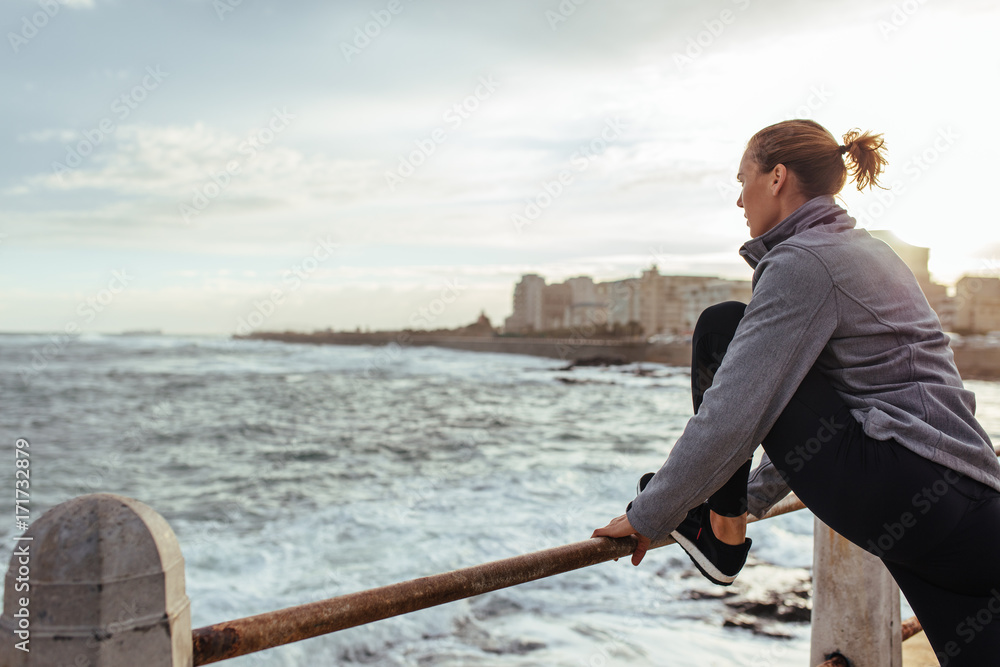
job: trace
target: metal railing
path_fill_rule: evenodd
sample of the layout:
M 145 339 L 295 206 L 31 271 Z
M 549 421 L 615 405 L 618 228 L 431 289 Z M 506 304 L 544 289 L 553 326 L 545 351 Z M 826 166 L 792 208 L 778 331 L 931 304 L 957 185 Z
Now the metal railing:
M 103 667 L 135 667 L 134 655 L 148 656 L 147 665 L 205 665 L 571 571 L 633 554 L 635 538 L 596 538 L 492 562 L 190 630 L 190 604 L 184 585 L 184 560 L 176 536 L 164 518 L 139 501 L 119 495 L 98 493 L 73 498 L 47 511 L 20 536 L 7 573 L 7 587 L 19 576 L 31 577 L 31 614 L 25 599 L 6 594 L 0 622 L 0 667 L 87 663 Z M 852 653 L 884 665 L 899 666 L 901 638 L 920 630 L 915 618 L 900 625 L 898 589 L 879 559 L 843 539 L 817 520 L 814 538 L 812 662 L 832 667 L 847 665 L 844 653 Z M 103 625 L 94 609 L 108 609 L 129 602 L 127 621 Z M 758 521 L 805 508 L 793 494 L 779 503 Z M 18 641 L 26 642 L 31 636 L 31 653 L 13 650 Z M 669 538 L 649 546 L 657 548 L 673 543 Z
M 611 538 L 601 537 L 435 575 L 203 627 L 193 631 L 194 665 L 203 665 L 248 654 L 501 589 L 631 555 L 637 545 L 633 537 Z M 770 518 L 806 507 L 793 495 L 789 495 L 761 519 Z M 672 537 L 650 545 L 651 549 L 673 544 Z

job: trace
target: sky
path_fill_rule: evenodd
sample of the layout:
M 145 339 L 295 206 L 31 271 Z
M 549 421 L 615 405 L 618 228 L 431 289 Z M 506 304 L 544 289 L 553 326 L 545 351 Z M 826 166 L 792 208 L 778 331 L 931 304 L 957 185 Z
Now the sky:
M 0 332 L 144 330 L 225 335 L 249 329 L 273 330 L 437 328 L 470 324 L 482 311 L 498 326 L 512 311 L 513 287 L 523 273 L 538 273 L 552 283 L 583 274 L 602 281 L 635 277 L 655 263 L 660 272 L 750 279 L 738 249 L 748 238 L 734 175 L 747 140 L 760 128 L 788 118 L 813 118 L 839 138 L 853 127 L 883 133 L 890 155 L 884 191 L 859 193 L 848 184 L 840 201 L 867 229 L 890 229 L 909 243 L 929 247 L 932 278 L 949 285 L 965 274 L 1000 275 L 1000 230 L 992 199 L 1000 135 L 997 127 L 1000 3 L 971 0 L 793 2 L 789 0 L 503 0 L 387 0 L 340 2 L 253 0 L 6 0 L 1 7 L 0 116 L 0 165 Z

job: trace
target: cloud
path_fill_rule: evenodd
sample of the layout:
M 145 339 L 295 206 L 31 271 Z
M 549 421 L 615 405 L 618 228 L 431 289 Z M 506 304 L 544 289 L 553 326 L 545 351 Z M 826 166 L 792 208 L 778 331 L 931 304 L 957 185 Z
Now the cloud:
M 77 138 L 77 134 L 73 131 L 68 129 L 47 129 L 27 132 L 18 135 L 17 141 L 24 143 L 32 142 L 37 143 L 54 142 L 67 143 L 72 141 Z
M 345 194 L 356 191 L 359 184 L 357 175 L 365 166 L 363 162 L 328 160 L 317 157 L 309 158 L 299 151 L 278 145 L 272 134 L 263 135 L 267 128 L 259 128 L 241 136 L 200 124 L 190 126 L 123 126 L 109 139 L 111 145 L 77 168 L 68 167 L 69 160 L 53 168 L 60 173 L 40 174 L 27 178 L 28 184 L 43 190 L 66 190 L 85 189 L 104 190 L 127 196 L 145 195 L 172 196 L 189 188 L 196 187 L 227 171 L 227 167 L 239 167 L 226 190 L 229 197 L 241 197 L 255 192 L 257 196 L 290 197 L 304 190 L 320 195 Z M 300 187 L 288 188 L 295 174 L 309 174 Z
M 970 233 L 992 248 L 995 233 L 970 221 L 988 221 L 989 155 L 996 152 L 990 89 L 975 74 L 998 62 L 988 34 L 996 9 L 981 2 L 925 3 L 886 39 L 877 28 L 899 2 L 800 3 L 724 0 L 708 3 L 647 1 L 621 7 L 589 1 L 552 26 L 545 12 L 560 11 L 560 0 L 516 0 L 484 6 L 460 1 L 412 2 L 349 63 L 338 47 L 386 3 L 242 2 L 220 22 L 209 0 L 167 4 L 78 2 L 53 20 L 19 55 L 4 108 L 8 130 L 0 172 L 4 258 L 15 263 L 4 286 L 34 279 L 38 293 L 73 289 L 76 270 L 95 272 L 128 258 L 155 274 L 146 259 L 197 275 L 169 274 L 179 281 L 198 281 L 202 271 L 232 268 L 234 281 L 269 275 L 318 235 L 332 234 L 359 255 L 318 276 L 334 285 L 431 285 L 445 265 L 482 280 L 515 280 L 517 271 L 539 271 L 552 279 L 589 272 L 606 279 L 636 274 L 657 253 L 661 271 L 738 274 L 746 270 L 736 251 L 747 232 L 735 203 L 734 173 L 746 139 L 763 126 L 804 111 L 838 134 L 858 124 L 888 133 L 891 165 L 904 166 L 942 126 L 954 125 L 963 138 L 878 219 L 930 239 L 946 218 L 955 247 L 933 245 L 932 262 L 944 259 L 961 268 Z M 171 78 L 92 147 L 81 146 L 113 105 L 160 65 Z M 581 170 L 572 163 L 574 153 L 600 135 L 607 118 L 627 118 L 629 127 Z M 567 167 L 573 176 L 533 223 L 517 234 L 510 217 L 544 196 Z M 495 77 L 496 90 L 455 127 L 444 116 L 474 93 L 481 77 Z M 276 105 L 295 115 L 289 126 L 252 152 L 247 142 L 261 138 Z M 421 163 L 394 189 L 385 180 L 404 160 Z M 341 315 L 362 322 L 373 300 L 358 298 Z M 412 157 L 438 127 L 448 134 L 428 155 Z M 34 2 L 15 2 L 0 9 L 13 25 Z M 206 305 L 226 283 L 204 282 Z M 692 61 L 679 68 L 674 56 L 691 46 Z M 879 201 L 848 195 L 860 207 Z M 163 291 L 163 309 L 179 294 Z M 53 173 L 53 161 L 68 165 L 64 174 Z M 735 21 L 721 23 L 724 10 L 734 11 Z M 198 211 L 185 221 L 181 205 Z
M 79 203 L 88 202 L 83 210 L 76 206 L 76 213 L 91 217 L 92 222 L 131 214 L 148 216 L 175 224 L 181 221 L 177 211 L 182 203 L 197 209 L 196 216 L 206 218 L 279 208 L 294 208 L 310 202 L 336 201 L 344 205 L 362 196 L 379 175 L 373 160 L 339 160 L 301 152 L 280 144 L 281 137 L 270 131 L 266 123 L 242 136 L 200 123 L 189 126 L 166 126 L 130 125 L 119 127 L 96 146 L 75 134 L 66 145 L 66 157 L 53 164 L 53 172 L 30 175 L 20 184 L 6 190 L 5 195 L 75 195 Z M 29 139 L 37 141 L 67 140 L 65 131 L 45 130 L 34 133 Z M 56 220 L 60 211 L 50 211 Z

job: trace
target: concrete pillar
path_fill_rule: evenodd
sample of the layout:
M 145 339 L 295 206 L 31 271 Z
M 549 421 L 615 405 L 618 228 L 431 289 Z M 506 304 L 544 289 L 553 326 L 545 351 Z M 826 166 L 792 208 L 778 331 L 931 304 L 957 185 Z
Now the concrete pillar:
M 5 579 L 3 611 L 0 621 L 0 667 L 66 666 L 71 667 L 184 667 L 192 665 L 192 638 L 189 601 L 185 593 L 184 562 L 177 540 L 167 521 L 145 504 L 123 496 L 102 493 L 78 497 L 54 507 L 32 523 L 16 546 Z M 26 623 L 19 615 L 26 606 L 29 614 Z M 29 588 L 18 592 L 18 587 L 26 578 Z
M 830 653 L 837 652 L 845 656 L 854 667 L 901 667 L 902 661 L 899 589 L 880 560 L 842 537 L 819 520 L 814 521 L 813 606 L 811 620 L 811 666 L 820 665 Z

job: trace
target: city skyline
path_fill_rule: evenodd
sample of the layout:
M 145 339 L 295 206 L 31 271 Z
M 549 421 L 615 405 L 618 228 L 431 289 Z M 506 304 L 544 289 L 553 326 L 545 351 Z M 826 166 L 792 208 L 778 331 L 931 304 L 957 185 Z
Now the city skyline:
M 510 314 L 513 286 L 525 272 L 560 280 L 581 275 L 613 281 L 657 264 L 662 274 L 750 278 L 737 248 L 749 237 L 737 201 L 736 167 L 747 138 L 763 126 L 791 117 L 813 117 L 838 136 L 855 127 L 885 133 L 890 162 L 883 189 L 861 195 L 847 186 L 841 200 L 864 227 L 890 229 L 906 242 L 929 248 L 933 281 L 953 285 L 963 274 L 1000 275 L 1000 227 L 989 218 L 989 157 L 1000 145 L 990 113 L 993 94 L 978 74 L 1000 64 L 993 38 L 1000 12 L 992 3 L 861 2 L 802 4 L 740 0 L 698 4 L 645 0 L 614 7 L 572 0 L 481 5 L 383 0 L 351 4 L 199 1 L 189 3 L 16 0 L 0 9 L 9 93 L 2 106 L 8 130 L 0 140 L 9 158 L 0 168 L 0 331 L 161 329 L 168 333 L 232 334 L 251 313 L 268 313 L 261 329 L 399 329 L 444 293 L 455 296 L 427 328 L 462 326 L 485 312 L 495 324 Z

